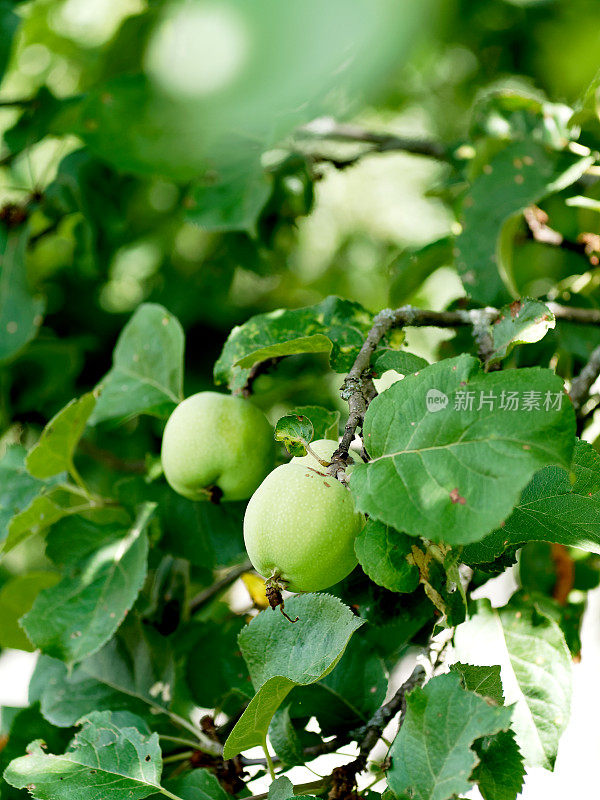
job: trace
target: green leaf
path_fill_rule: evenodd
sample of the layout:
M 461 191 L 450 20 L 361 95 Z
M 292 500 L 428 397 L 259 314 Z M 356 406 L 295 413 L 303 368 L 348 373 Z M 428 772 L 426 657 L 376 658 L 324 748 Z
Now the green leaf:
M 501 142 L 523 140 L 534 140 L 556 150 L 562 150 L 571 138 L 577 137 L 578 132 L 574 127 L 570 119 L 570 110 L 566 105 L 540 100 L 539 95 L 527 94 L 522 88 L 518 92 L 511 88 L 482 93 L 476 101 L 472 112 L 470 130 L 471 136 L 485 146 Z
M 158 482 L 149 483 L 140 477 L 131 477 L 118 482 L 116 490 L 118 500 L 133 513 L 140 504 L 146 502 L 156 502 L 162 531 L 161 548 L 166 552 L 189 561 L 206 572 L 208 581 L 212 569 L 239 563 L 246 556 L 242 526 L 246 502 L 230 502 L 219 504 L 193 502 L 174 492 L 166 483 Z
M 56 98 L 47 87 L 42 86 L 32 99 L 28 101 L 16 123 L 5 132 L 4 139 L 12 155 L 20 154 L 49 135 L 62 135 L 69 120 L 71 109 L 77 106 L 77 99 L 71 98 Z
M 388 526 L 373 519 L 368 519 L 366 524 L 355 540 L 355 549 L 358 560 L 366 574 L 377 584 L 395 592 L 404 592 L 409 593 L 414 591 L 419 582 L 419 571 L 413 564 L 409 564 L 406 557 L 410 554 L 414 539 Z
M 268 800 L 288 800 L 294 796 L 294 791 L 292 782 L 286 776 L 281 776 L 271 783 L 268 793 Z
M 572 406 L 564 396 L 562 380 L 550 371 L 536 368 L 481 374 L 476 358 L 464 355 L 457 358 L 444 360 L 396 383 L 372 401 L 365 417 L 364 430 L 366 448 L 372 460 L 367 464 L 357 464 L 350 476 L 350 486 L 359 510 L 384 523 L 412 535 L 455 544 L 477 541 L 504 521 L 518 500 L 521 491 L 536 469 L 548 464 L 569 465 L 574 442 L 574 415 Z M 510 392 L 519 403 L 519 409 L 509 410 Z M 547 398 L 561 408 L 544 407 Z M 527 398 L 533 400 L 528 411 Z
M 465 688 L 483 697 L 488 697 L 498 705 L 504 705 L 504 696 L 501 675 L 501 669 L 499 665 L 481 666 L 456 662 L 450 666 L 450 671 L 459 673 L 461 675 Z
M 425 594 L 439 612 L 443 615 L 438 624 L 442 627 L 453 627 L 464 621 L 467 613 L 467 598 L 461 580 L 459 570 L 460 548 L 454 549 L 436 546 L 432 544 L 422 549 L 413 543 L 410 561 L 414 563 L 419 571 L 419 578 L 424 587 Z
M 399 256 L 394 259 L 389 268 L 391 276 L 390 301 L 394 306 L 398 306 L 409 301 L 412 296 L 429 276 L 442 266 L 453 264 L 453 237 L 448 236 L 429 243 L 420 248 L 404 250 Z
M 543 541 L 561 544 L 600 554 L 600 456 L 591 445 L 583 441 L 576 442 L 571 470 L 575 477 L 575 483 L 571 482 L 571 472 L 559 467 L 547 467 L 538 471 L 524 490 L 519 501 L 503 526 L 499 528 L 479 542 L 465 547 L 462 557 L 467 564 L 489 563 L 507 550 L 513 550 L 528 542 Z
M 502 230 L 512 217 L 522 212 L 526 207 L 575 182 L 591 164 L 590 159 L 549 149 L 532 139 L 511 142 L 493 157 L 473 182 L 463 201 L 462 231 L 455 243 L 456 266 L 461 277 L 466 291 L 474 301 L 490 305 L 503 305 L 511 296 L 507 287 L 510 283 L 509 267 L 504 258 L 501 238 Z
M 306 455 L 306 445 L 310 444 L 314 437 L 314 429 L 311 421 L 307 416 L 296 414 L 291 414 L 280 418 L 276 424 L 274 436 L 277 441 L 282 441 L 288 453 L 293 456 L 302 456 Z
M 486 800 L 515 800 L 522 788 L 525 774 L 523 759 L 515 738 L 514 731 L 501 731 L 491 737 L 485 737 L 474 743 L 473 748 L 480 760 L 470 778 L 476 781 L 482 796 Z
M 143 413 L 166 417 L 182 399 L 184 333 L 178 320 L 159 304 L 143 304 L 138 308 L 121 333 L 114 352 L 112 369 L 103 379 L 97 388 L 100 392 L 95 409 L 90 419 L 90 425 L 111 419 L 122 420 Z
M 204 178 L 195 182 L 191 187 L 185 202 L 187 219 L 207 231 L 245 231 L 254 236 L 256 232 L 258 219 L 272 191 L 272 182 L 264 170 L 258 157 L 246 158 L 238 162 L 229 164 L 218 172 L 208 172 Z
M 293 700 L 292 714 L 296 717 L 316 717 L 323 734 L 337 733 L 340 729 L 354 729 L 367 723 L 385 699 L 388 686 L 388 676 L 383 661 L 373 650 L 369 642 L 365 638 L 352 637 L 343 655 L 333 670 L 318 682 L 307 686 L 296 688 L 291 696 Z
M 273 358 L 302 353 L 330 353 L 331 368 L 338 372 L 348 372 L 372 323 L 372 317 L 358 304 L 331 296 L 318 305 L 292 310 L 283 309 L 252 317 L 244 324 L 233 329 L 214 368 L 215 383 L 228 385 L 231 390 L 239 389 L 246 381 L 248 369 L 257 363 Z
M 170 703 L 175 677 L 173 656 L 168 641 L 149 626 L 145 626 L 133 615 L 129 615 L 115 636 L 97 652 L 70 670 L 63 662 L 43 655 L 39 658 L 30 686 L 30 701 L 39 700 L 44 717 L 55 726 L 68 727 L 74 725 L 79 718 L 96 710 L 129 710 L 156 725 L 156 714 L 167 709 Z
M 182 800 L 229 800 L 230 797 L 221 786 L 216 777 L 205 769 L 195 769 L 194 771 L 166 783 L 166 788 L 175 795 Z M 164 798 L 162 794 L 157 797 Z
M 293 625 L 279 613 L 273 613 L 270 609 L 259 614 L 240 633 L 239 644 L 249 669 L 256 694 L 233 729 L 225 744 L 224 757 L 229 758 L 251 747 L 263 744 L 273 714 L 295 685 L 307 685 L 321 679 L 333 669 L 341 657 L 353 633 L 364 623 L 336 598 L 323 594 L 309 594 L 292 598 L 286 602 L 286 609 L 290 616 L 300 618 Z
M 109 64 L 95 72 L 96 82 L 86 93 L 70 130 L 85 140 L 90 148 L 123 171 L 166 176 L 183 183 L 197 179 L 223 151 L 235 160 L 247 149 L 265 150 L 291 133 L 299 125 L 348 105 L 342 98 L 371 97 L 383 76 L 404 58 L 432 4 L 426 2 L 416 10 L 407 0 L 390 4 L 381 0 L 358 0 L 350 7 L 342 0 L 333 0 L 325 7 L 316 0 L 307 0 L 294 9 L 273 3 L 248 4 L 233 2 L 223 6 L 236 26 L 228 29 L 243 52 L 243 61 L 235 61 L 224 83 L 204 86 L 191 61 L 184 71 L 186 86 L 167 77 L 174 60 L 191 57 L 190 46 L 181 47 L 180 36 L 189 36 L 204 53 L 215 41 L 203 18 L 180 6 L 158 8 L 157 21 L 149 33 L 142 26 L 109 48 Z M 328 37 L 316 37 L 311 25 L 317 16 Z M 97 72 L 118 76 L 98 84 Z M 194 33 L 194 25 L 199 24 L 200 35 L 209 37 L 204 45 Z M 345 25 L 336 24 L 343 15 Z M 100 61 L 108 56 L 104 48 Z M 145 75 L 133 74 L 143 68 Z
M 64 729 L 60 730 L 48 723 L 41 715 L 38 704 L 34 704 L 26 708 L 14 709 L 16 713 L 10 721 L 7 707 L 2 707 L 2 736 L 8 740 L 4 739 L 4 746 L 0 752 L 0 775 L 4 772 L 10 761 L 26 754 L 27 745 L 35 739 L 42 739 L 48 748 L 53 751 L 63 752 L 72 736 L 72 731 Z M 0 797 L 4 800 L 20 800 L 28 795 L 14 789 L 4 782 L 0 780 Z
M 228 697 L 237 696 L 242 702 L 252 696 L 252 689 L 245 664 L 237 647 L 237 637 L 244 622 L 238 618 L 221 622 L 208 621 L 192 627 L 186 636 L 189 640 L 189 654 L 186 660 L 185 669 L 187 680 L 193 700 L 201 707 L 208 708 L 221 707 Z M 206 657 L 207 651 L 211 654 L 208 663 Z
M 210 143 L 207 138 L 206 119 L 202 119 L 198 110 L 170 98 L 164 93 L 157 94 L 148 79 L 141 75 L 117 75 L 106 83 L 96 83 L 74 109 L 66 128 L 82 138 L 92 152 L 123 172 L 145 175 L 160 175 L 179 181 L 191 181 L 210 167 L 209 152 Z
M 303 765 L 305 761 L 302 743 L 293 725 L 290 715 L 290 707 L 286 705 L 277 709 L 271 721 L 268 733 L 270 742 L 279 758 L 286 767 Z M 294 795 L 293 788 L 290 781 L 289 793 L 286 798 Z M 277 780 L 288 780 L 285 778 Z
M 576 105 L 574 114 L 569 121 L 571 125 L 579 126 L 586 125 L 591 122 L 597 124 L 600 116 L 600 70 L 599 70 Z
M 25 260 L 25 255 L 30 233 L 27 224 L 8 230 L 4 225 L 0 226 L 0 362 L 10 359 L 20 352 L 30 340 L 35 337 L 41 324 L 45 307 L 45 300 L 39 296 L 32 293 L 28 284 Z
M 502 680 L 507 703 L 514 703 L 513 724 L 519 746 L 528 766 L 539 766 L 552 770 L 556 756 L 559 739 L 566 726 L 570 711 L 572 670 L 571 658 L 562 633 L 558 625 L 540 612 L 530 603 L 518 597 L 513 597 L 507 606 L 493 610 L 487 601 L 478 603 L 477 613 L 456 630 L 455 651 L 458 658 L 473 664 L 501 664 Z
M 3 585 L 0 591 L 0 646 L 30 651 L 35 649 L 18 623 L 19 618 L 29 611 L 35 599 L 41 590 L 55 585 L 59 581 L 58 573 L 40 571 L 16 576 Z
M 57 481 L 44 482 L 35 478 L 28 473 L 25 466 L 26 450 L 19 445 L 13 445 L 8 447 L 4 456 L 0 461 L 0 540 L 4 541 L 9 534 L 9 526 L 14 518 L 30 506 L 37 496 Z
M 85 429 L 88 420 L 94 409 L 96 401 L 93 393 L 88 393 L 77 399 L 72 400 L 50 420 L 44 429 L 39 440 L 29 453 L 26 460 L 27 469 L 34 477 L 45 479 L 63 472 L 72 472 L 74 451 Z
M 576 592 L 572 602 L 570 596 L 566 602 L 558 601 L 551 596 L 545 595 L 540 591 L 532 591 L 526 590 L 529 601 L 534 605 L 539 612 L 557 623 L 562 631 L 567 647 L 574 658 L 581 656 L 582 644 L 581 639 L 583 615 L 586 609 L 587 595 L 582 592 Z M 557 574 L 558 569 L 556 562 L 551 562 L 549 569 L 554 576 L 554 587 L 559 585 Z M 522 574 L 520 557 L 519 562 L 519 580 Z M 597 572 L 594 584 L 597 586 Z M 567 552 L 566 557 L 570 557 Z
M 64 517 L 90 509 L 90 502 L 83 499 L 80 492 L 76 492 L 63 485 L 58 485 L 50 488 L 43 487 L 41 491 L 24 510 L 13 516 L 9 523 L 6 538 L 0 545 L 1 552 L 6 553 L 31 536 L 43 532 Z
M 509 728 L 512 709 L 491 705 L 478 695 L 463 688 L 459 675 L 449 673 L 434 678 L 423 688 L 416 688 L 407 697 L 407 708 L 403 724 L 391 747 L 392 766 L 387 775 L 389 786 L 398 800 L 417 798 L 424 800 L 448 800 L 454 796 L 470 790 L 472 783 L 469 777 L 478 760 L 472 747 L 475 740 Z
M 96 526 L 101 547 L 87 554 L 84 561 L 72 560 L 67 573 L 56 586 L 43 590 L 36 599 L 31 610 L 22 618 L 22 625 L 30 640 L 48 654 L 71 663 L 82 660 L 96 651 L 112 636 L 133 604 L 145 579 L 147 568 L 148 541 L 145 529 L 154 510 L 153 506 L 149 505 L 142 508 L 137 520 L 124 537 L 119 526 Z
M 402 375 L 414 373 L 430 365 L 425 359 L 406 351 L 386 349 L 382 349 L 375 352 L 374 356 L 372 360 L 372 364 L 376 377 L 381 375 L 388 370 L 393 370 Z
M 13 37 L 19 26 L 20 22 L 20 17 L 14 13 L 14 3 L 9 0 L 3 0 L 0 3 L 0 77 L 1 79 L 8 65 L 12 49 Z
M 491 364 L 498 363 L 508 355 L 515 345 L 536 342 L 542 339 L 549 329 L 555 328 L 555 319 L 553 314 L 544 303 L 537 300 L 527 298 L 515 301 L 501 310 L 497 319 L 491 328 L 493 345 L 493 350 L 487 361 Z
M 234 563 L 238 563 L 245 554 L 242 525 L 246 502 L 232 502 L 216 505 L 209 503 L 195 503 L 184 498 L 169 489 L 169 497 L 159 504 L 158 511 L 163 529 L 161 547 L 179 557 L 190 560 L 192 564 L 207 568 L 229 566 Z
M 162 764 L 157 734 L 143 735 L 134 727 L 118 728 L 112 721 L 111 712 L 96 712 L 81 720 L 83 726 L 64 755 L 53 755 L 45 753 L 38 742 L 31 743 L 28 756 L 13 760 L 4 773 L 5 780 L 17 788 L 28 788 L 34 796 L 42 800 L 78 800 L 111 796 L 116 800 L 141 800 L 159 789 Z
M 518 565 L 518 583 L 521 588 L 529 592 L 534 592 L 551 598 L 557 582 L 557 564 L 553 557 L 553 547 L 551 543 L 531 541 L 525 544 L 519 552 Z
M 313 426 L 313 440 L 325 439 L 336 440 L 338 437 L 338 430 L 340 415 L 340 411 L 331 411 L 319 406 L 302 406 L 295 409 L 293 413 L 308 417 Z

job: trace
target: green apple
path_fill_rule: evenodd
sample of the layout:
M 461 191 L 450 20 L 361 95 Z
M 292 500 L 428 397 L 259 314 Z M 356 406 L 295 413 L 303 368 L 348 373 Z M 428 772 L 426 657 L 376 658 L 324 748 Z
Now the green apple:
M 353 541 L 365 523 L 364 516 L 356 511 L 351 493 L 339 482 L 327 474 L 318 462 L 305 462 L 302 457 L 278 467 L 269 474 L 250 499 L 244 519 L 244 538 L 249 557 L 256 570 L 265 578 L 275 577 L 283 582 L 286 588 L 293 592 L 319 591 L 333 585 L 348 575 L 357 564 Z
M 173 489 L 190 500 L 210 499 L 215 487 L 222 493 L 221 499 L 226 501 L 243 500 L 249 497 L 273 466 L 274 456 L 273 430 L 263 413 L 247 400 L 215 392 L 206 391 L 192 395 L 179 404 L 170 416 L 163 434 L 161 457 L 165 477 Z

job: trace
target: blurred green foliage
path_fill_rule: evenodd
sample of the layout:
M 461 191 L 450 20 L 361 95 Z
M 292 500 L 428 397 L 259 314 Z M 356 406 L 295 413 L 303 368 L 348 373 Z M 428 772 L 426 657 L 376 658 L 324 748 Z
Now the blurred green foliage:
M 504 307 L 485 365 L 546 367 L 571 380 L 600 342 L 599 328 L 555 320 L 543 302 L 600 309 L 600 118 L 598 0 L 302 0 L 0 0 L 0 454 L 5 485 L 0 487 L 0 516 L 11 525 L 0 572 L 0 603 L 8 612 L 4 643 L 29 644 L 15 621 L 28 613 L 28 636 L 46 650 L 33 679 L 31 698 L 56 725 L 70 725 L 90 710 L 130 708 L 131 686 L 157 710 L 153 688 L 178 673 L 173 709 L 185 715 L 194 702 L 237 714 L 252 693 L 241 652 L 231 657 L 244 610 L 202 597 L 218 569 L 243 567 L 242 504 L 194 504 L 174 494 L 160 478 L 160 440 L 165 418 L 178 398 L 220 384 L 243 394 L 248 386 L 273 423 L 287 414 L 279 438 L 303 445 L 343 425 L 347 411 L 337 392 L 380 308 L 408 303 L 437 310 L 531 299 Z M 303 729 L 313 714 L 326 734 L 365 723 L 384 697 L 387 676 L 408 648 L 425 643 L 435 624 L 459 624 L 467 611 L 458 571 L 459 549 L 425 552 L 378 522 L 362 536 L 361 566 L 331 591 L 370 624 L 320 686 L 297 685 L 270 728 L 291 764 L 316 735 Z M 540 542 L 523 547 L 515 573 L 539 613 L 577 655 L 585 592 L 598 584 L 598 558 Z M 53 614 L 55 599 L 83 595 L 76 561 L 127 533 L 141 503 L 145 510 L 124 587 L 109 588 L 119 615 L 133 611 L 117 635 L 116 611 L 107 616 L 95 642 L 69 629 L 80 621 Z M 393 368 L 404 375 L 429 368 L 426 362 L 477 350 L 484 326 L 454 330 L 411 329 L 388 334 L 372 359 L 380 389 Z M 475 558 L 477 585 L 516 560 L 514 546 L 491 563 Z M 600 432 L 591 407 L 581 428 L 592 445 Z M 245 583 L 254 606 L 264 605 L 264 588 Z M 323 704 L 323 692 L 351 698 L 353 704 Z M 47 639 L 47 618 L 59 628 L 60 647 Z M 49 656 L 83 661 L 73 673 Z M 125 666 L 139 658 L 148 668 L 131 677 Z M 40 538 L 56 520 L 44 556 Z M 62 486 L 60 470 L 68 471 L 77 485 Z M 36 706 L 19 724 L 39 723 Z M 104 377 L 104 395 L 88 394 Z
M 138 0 L 97 2 L 38 0 L 26 3 L 2 3 L 0 13 L 7 70 L 0 95 L 3 100 L 36 98 L 22 106 L 0 107 L 0 124 L 4 137 L 0 190 L 1 202 L 25 203 L 33 192 L 27 280 L 46 299 L 47 311 L 40 334 L 3 371 L 3 419 L 39 425 L 75 395 L 93 386 L 107 369 L 118 330 L 141 301 L 160 302 L 181 320 L 191 342 L 186 355 L 186 394 L 208 385 L 212 363 L 230 326 L 259 311 L 305 305 L 333 292 L 375 309 L 389 302 L 390 269 L 406 248 L 431 242 L 452 230 L 453 208 L 434 195 L 448 167 L 402 153 L 377 154 L 341 171 L 311 156 L 321 151 L 343 158 L 356 152 L 355 145 L 286 140 L 293 127 L 321 114 L 354 115 L 366 127 L 459 142 L 468 132 L 471 105 L 478 94 L 502 87 L 530 90 L 573 105 L 595 74 L 600 33 L 594 0 L 445 2 L 405 15 L 410 4 L 379 1 L 376 9 L 360 3 L 305 4 L 292 15 L 287 8 L 256 33 L 256 22 L 265 11 L 259 2 L 250 16 L 237 18 L 248 4 L 220 4 L 193 4 L 196 14 L 213 14 L 209 23 L 233 38 L 232 63 L 216 52 L 204 68 L 207 82 L 234 69 L 245 51 L 238 38 L 251 30 L 262 57 L 251 55 L 226 97 L 189 79 L 204 67 L 192 59 L 212 56 L 191 53 L 170 64 L 181 71 L 159 75 L 169 44 L 165 19 L 180 18 L 183 5 Z M 529 273 L 525 287 L 569 276 L 568 254 L 551 253 L 530 242 L 516 257 Z M 298 358 L 295 395 L 308 402 L 334 397 L 312 359 Z M 241 180 L 247 192 L 242 214 L 207 220 L 198 211 L 215 192 L 237 194 Z M 440 304 L 462 292 L 456 280 L 445 274 L 408 294 Z M 198 148 L 198 131 L 215 142 L 214 161 L 233 149 L 240 157 L 217 187 L 211 185 L 210 146 Z M 589 219 L 597 225 L 597 213 L 562 205 L 552 222 L 567 232 Z M 288 403 L 289 381 L 264 376 L 265 406 Z M 336 71 L 350 45 L 358 62 L 328 86 L 321 76 Z M 277 144 L 268 157 L 266 174 L 256 168 L 256 156 Z M 419 34 L 409 53 L 404 46 L 416 28 Z M 380 44 L 376 57 L 370 44 L 375 38 Z

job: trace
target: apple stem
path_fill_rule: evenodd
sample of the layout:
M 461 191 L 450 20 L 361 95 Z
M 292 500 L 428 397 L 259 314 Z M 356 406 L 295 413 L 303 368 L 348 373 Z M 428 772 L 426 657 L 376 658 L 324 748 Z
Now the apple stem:
M 304 446 L 307 452 L 320 464 L 324 467 L 328 468 L 332 462 L 320 458 L 310 446 L 309 444 L 305 443 Z
M 284 607 L 283 601 L 282 603 L 279 607 L 281 612 L 286 619 L 291 623 L 293 624 L 299 620 L 299 619 L 298 615 L 295 619 L 291 619 L 289 615 L 284 611 Z
M 274 609 L 278 607 L 285 618 L 292 624 L 298 621 L 298 617 L 292 620 L 284 610 L 284 600 L 282 594 L 282 590 L 284 587 L 284 582 L 282 582 L 278 574 L 274 574 L 267 580 L 265 588 L 267 599 L 271 608 Z
M 208 497 L 209 502 L 216 505 L 219 505 L 222 497 L 223 497 L 223 491 L 216 485 L 212 485 L 205 488 L 204 492 L 205 491 Z

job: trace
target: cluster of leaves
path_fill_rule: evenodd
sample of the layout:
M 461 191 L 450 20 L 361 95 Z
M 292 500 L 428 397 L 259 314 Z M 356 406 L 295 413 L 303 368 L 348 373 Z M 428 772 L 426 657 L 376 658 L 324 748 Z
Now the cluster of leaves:
M 35 797 L 67 797 L 117 780 L 124 797 L 156 794 L 192 798 L 197 783 L 209 797 L 224 790 L 203 769 L 183 777 L 169 766 L 200 752 L 213 770 L 269 738 L 285 770 L 318 755 L 320 738 L 305 729 L 315 716 L 323 734 L 357 738 L 385 698 L 389 671 L 408 645 L 440 628 L 463 623 L 469 609 L 458 568 L 460 561 L 492 571 L 523 543 L 550 542 L 600 553 L 597 503 L 600 459 L 592 446 L 575 440 L 575 416 L 558 376 L 544 368 L 484 372 L 469 354 L 429 364 L 383 339 L 372 361 L 404 370 L 405 377 L 371 402 L 362 427 L 369 461 L 350 472 L 350 490 L 370 519 L 355 545 L 361 568 L 330 593 L 288 599 L 286 609 L 300 620 L 293 626 L 278 614 L 262 612 L 247 625 L 209 591 L 206 599 L 195 603 L 192 592 L 211 585 L 213 570 L 244 562 L 240 504 L 218 506 L 187 501 L 168 489 L 150 457 L 143 475 L 123 478 L 105 469 L 100 477 L 74 454 L 85 432 L 150 414 L 165 419 L 181 398 L 184 337 L 177 319 L 161 306 L 142 305 L 116 342 L 113 365 L 95 391 L 69 403 L 48 423 L 34 447 L 10 446 L 2 462 L 5 553 L 32 537 L 44 537 L 52 569 L 14 577 L 0 592 L 2 645 L 42 650 L 29 694 L 42 737 L 48 724 L 67 730 L 82 726 L 63 754 L 49 755 L 35 743 L 27 756 L 11 761 L 4 776 L 14 788 L 30 787 Z M 577 652 L 579 619 L 571 604 L 553 597 L 556 579 L 537 586 L 535 570 L 546 571 L 551 555 L 539 566 L 522 559 L 523 593 L 498 612 L 474 606 L 456 638 L 464 676 L 440 676 L 409 695 L 405 721 L 392 747 L 388 783 L 395 796 L 451 797 L 477 782 L 486 798 L 514 797 L 521 785 L 524 763 L 551 767 L 569 711 L 570 647 Z M 305 352 L 330 351 L 332 369 L 344 371 L 356 356 L 372 318 L 358 305 L 330 298 L 315 307 L 253 318 L 232 334 L 215 366 L 215 381 L 236 380 L 259 361 Z M 337 415 L 320 407 L 305 407 L 279 421 L 275 432 L 293 451 L 337 429 Z M 558 396 L 561 402 L 528 410 L 454 408 L 460 391 L 499 395 L 500 391 Z M 231 721 L 212 739 L 189 718 L 194 704 L 224 712 Z M 473 667 L 490 654 L 479 652 L 480 627 L 502 653 L 491 667 Z M 503 323 L 498 335 L 505 355 L 522 334 L 521 317 L 514 314 L 512 336 Z M 425 396 L 431 386 L 450 398 L 446 409 L 428 413 Z M 509 706 L 499 694 L 499 669 L 511 671 Z M 433 731 L 430 715 L 446 719 L 443 742 Z M 13 719 L 9 742 L 20 724 L 21 712 Z M 167 774 L 162 780 L 161 736 Z M 496 694 L 487 687 L 494 671 Z M 432 769 L 422 770 L 421 759 L 428 758 Z M 179 757 L 178 740 L 188 749 Z
M 241 530 L 244 504 L 193 503 L 175 494 L 162 479 L 158 456 L 161 426 L 183 395 L 185 328 L 188 332 L 188 362 L 205 364 L 194 347 L 198 321 L 227 329 L 240 320 L 227 301 L 237 263 L 265 278 L 281 265 L 280 243 L 311 208 L 318 163 L 338 156 L 311 153 L 293 136 L 296 127 L 335 109 L 330 95 L 359 92 L 387 68 L 428 9 L 394 1 L 309 3 L 277 13 L 266 3 L 227 3 L 259 36 L 252 52 L 270 54 L 265 63 L 251 63 L 228 95 L 191 101 L 158 87 L 145 71 L 146 48 L 177 8 L 157 3 L 123 21 L 104 49 L 73 48 L 55 32 L 54 49 L 83 75 L 78 93 L 58 94 L 41 83 L 4 133 L 5 164 L 17 178 L 24 163 L 51 136 L 68 150 L 50 179 L 30 187 L 26 201 L 4 206 L 0 221 L 0 411 L 4 435 L 0 474 L 0 546 L 6 558 L 35 553 L 33 568 L 6 570 L 0 590 L 0 646 L 40 652 L 25 709 L 3 709 L 0 798 L 78 798 L 85 797 L 205 799 L 247 795 L 246 780 L 257 768 L 242 753 L 269 740 L 282 776 L 271 784 L 269 800 L 289 800 L 298 791 L 283 774 L 339 743 L 363 742 L 387 696 L 389 677 L 408 648 L 423 647 L 443 628 L 455 629 L 453 668 L 411 692 L 386 764 L 374 766 L 396 798 L 455 798 L 477 784 L 485 800 L 514 800 L 527 766 L 552 767 L 569 712 L 572 657 L 578 655 L 583 598 L 600 577 L 600 458 L 594 445 L 588 407 L 577 418 L 564 389 L 600 342 L 600 327 L 554 317 L 550 299 L 583 309 L 598 309 L 597 153 L 600 142 L 596 79 L 576 109 L 553 105 L 529 93 L 495 92 L 476 102 L 470 128 L 437 147 L 448 166 L 439 194 L 457 220 L 456 233 L 392 259 L 389 294 L 394 305 L 406 303 L 439 266 L 452 266 L 462 278 L 466 296 L 455 306 L 476 324 L 445 343 L 433 365 L 403 347 L 403 334 L 387 333 L 373 352 L 367 381 L 391 369 L 405 377 L 370 401 L 361 429 L 366 460 L 350 474 L 349 489 L 369 521 L 355 543 L 359 568 L 330 592 L 285 600 L 294 625 L 264 607 L 263 583 L 248 571 Z M 245 392 L 263 366 L 274 364 L 284 389 L 274 398 L 257 382 L 256 402 L 288 411 L 276 424 L 275 435 L 294 454 L 302 454 L 313 439 L 338 436 L 340 412 L 322 396 L 295 390 L 298 367 L 343 375 L 353 367 L 374 317 L 358 302 L 330 296 L 315 305 L 258 314 L 236 327 L 215 357 L 214 383 L 235 393 Z M 127 323 L 99 311 L 96 294 L 118 280 L 116 261 L 141 242 L 154 244 L 131 301 L 112 311 L 130 311 L 145 298 Z M 10 64 L 10 38 L 20 27 L 21 52 L 52 24 L 51 3 L 33 2 L 27 12 L 9 0 L 0 4 L 0 71 Z M 465 567 L 476 587 L 514 562 L 519 552 L 519 592 L 500 610 L 470 600 Z M 241 574 L 250 593 L 239 613 L 221 595 L 225 584 Z M 549 215 L 555 237 L 537 237 L 522 213 L 534 205 Z M 202 232 L 192 242 L 204 256 L 165 257 L 194 225 Z M 337 37 L 317 48 L 313 18 Z M 106 372 L 106 345 L 121 327 L 110 370 Z M 432 413 L 425 399 L 433 388 L 447 403 Z M 468 312 L 490 304 L 499 308 L 495 321 Z M 363 68 L 374 38 L 382 55 Z M 318 80 L 342 71 L 343 87 Z M 320 797 L 331 789 L 327 780 L 308 789 Z M 529 401 L 520 407 L 502 404 L 508 395 Z M 304 51 L 320 55 L 308 70 Z M 198 707 L 211 711 L 198 725 Z M 267 75 L 282 79 L 275 91 Z

